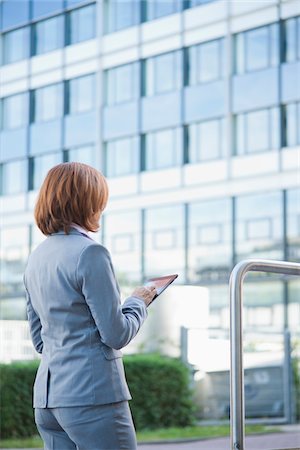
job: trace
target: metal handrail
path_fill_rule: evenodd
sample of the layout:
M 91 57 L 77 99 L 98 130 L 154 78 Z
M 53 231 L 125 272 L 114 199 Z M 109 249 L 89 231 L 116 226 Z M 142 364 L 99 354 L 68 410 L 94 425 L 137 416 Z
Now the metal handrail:
M 244 423 L 245 419 L 244 396 L 244 379 L 243 358 L 242 317 L 242 288 L 244 277 L 248 272 L 253 271 L 266 272 L 300 276 L 300 264 L 296 263 L 281 261 L 258 259 L 251 259 L 242 261 L 236 265 L 232 271 L 230 278 L 230 347 L 231 351 L 230 386 L 230 418 L 231 440 L 231 450 L 245 450 L 245 444 L 244 440 L 245 436 Z

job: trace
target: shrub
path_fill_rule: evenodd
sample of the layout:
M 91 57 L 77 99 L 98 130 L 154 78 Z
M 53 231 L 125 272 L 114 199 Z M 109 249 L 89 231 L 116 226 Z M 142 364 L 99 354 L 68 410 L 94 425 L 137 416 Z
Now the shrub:
M 34 380 L 38 365 L 38 361 L 32 362 L 7 364 L 0 364 L 0 434 L 2 439 L 12 437 L 25 437 L 37 434 L 37 431 L 34 420 L 34 415 L 32 407 L 32 393 Z
M 189 373 L 187 368 L 178 360 L 157 355 L 137 355 L 124 357 L 124 363 L 128 383 L 133 399 L 130 404 L 135 424 L 137 429 L 150 429 L 173 426 L 185 426 L 193 423 L 193 405 L 191 399 L 191 393 L 189 389 Z M 9 438 L 19 438 L 31 436 L 37 434 L 32 406 L 32 397 L 33 385 L 39 361 L 14 363 L 8 365 L 0 364 L 0 429 L 2 439 Z
M 175 426 L 187 426 L 192 424 L 194 419 L 194 407 L 191 398 L 191 392 L 189 388 L 189 372 L 186 366 L 179 360 L 172 358 L 164 357 L 157 355 L 145 355 L 126 356 L 125 361 L 125 369 L 128 383 L 133 399 L 130 405 L 136 428 L 137 429 L 151 429 Z

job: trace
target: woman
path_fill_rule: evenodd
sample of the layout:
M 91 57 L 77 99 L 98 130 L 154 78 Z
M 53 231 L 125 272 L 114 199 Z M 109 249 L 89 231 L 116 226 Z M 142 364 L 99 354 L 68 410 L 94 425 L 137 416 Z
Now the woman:
M 147 306 L 155 295 L 154 287 L 140 287 L 121 305 L 119 291 L 109 253 L 104 247 L 94 241 L 87 233 L 97 231 L 101 214 L 107 204 L 108 190 L 106 181 L 102 174 L 90 166 L 79 163 L 62 163 L 52 168 L 48 173 L 40 190 L 35 209 L 35 219 L 38 227 L 47 238 L 30 255 L 24 277 L 27 301 L 27 312 L 32 340 L 36 350 L 42 355 L 34 386 L 35 421 L 45 444 L 45 449 L 69 450 L 136 449 L 136 438 L 128 403 L 131 397 L 126 382 L 120 349 L 128 344 L 137 333 L 147 315 Z

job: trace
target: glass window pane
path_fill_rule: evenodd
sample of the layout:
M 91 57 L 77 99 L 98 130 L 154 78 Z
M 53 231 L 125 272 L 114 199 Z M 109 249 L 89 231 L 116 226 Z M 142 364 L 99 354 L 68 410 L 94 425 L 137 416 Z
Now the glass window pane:
M 40 54 L 55 50 L 63 46 L 63 37 L 64 33 L 63 26 L 63 16 L 58 16 L 44 21 L 38 22 L 35 27 L 35 54 Z
M 63 8 L 64 1 L 62 0 L 33 0 L 33 18 L 37 18 L 39 17 L 48 15 L 57 12 L 61 11 Z
M 182 84 L 182 75 L 181 54 L 180 50 L 175 52 L 168 53 L 146 60 L 146 93 L 148 96 L 155 95 L 174 90 L 179 89 Z
M 95 105 L 95 75 L 88 75 L 82 77 L 73 79 L 69 81 L 69 106 L 68 110 L 69 114 L 73 114 L 85 112 L 89 111 L 93 109 Z
M 40 122 L 53 120 L 62 116 L 63 112 L 63 89 L 62 84 L 59 83 L 38 89 L 34 93 L 34 122 Z
M 33 163 L 33 189 L 35 190 L 39 189 L 48 171 L 54 166 L 62 162 L 62 152 L 58 152 L 60 153 L 49 154 L 37 157 L 34 158 Z
M 163 0 L 165 1 L 157 0 L 151 0 L 146 3 L 147 10 L 146 15 L 147 13 L 147 20 L 151 20 L 171 14 L 175 13 L 179 11 L 180 11 L 180 1 L 178 0 Z
M 268 27 L 263 27 L 258 29 L 252 30 L 246 33 L 246 41 L 247 63 L 247 70 L 257 70 L 268 67 L 268 42 L 269 36 L 268 31 Z
M 296 24 L 297 26 L 296 20 L 293 18 L 288 20 L 284 22 L 285 40 L 285 51 L 284 60 L 287 62 L 292 62 L 296 60 L 297 58 L 297 43 L 296 39 L 297 33 Z
M 29 27 L 25 27 L 4 34 L 3 41 L 4 48 L 3 55 L 4 64 L 8 64 L 16 62 L 25 59 L 29 57 L 29 50 L 30 42 Z
M 142 276 L 141 271 L 141 237 L 142 233 L 141 228 L 141 211 L 134 211 L 111 213 L 104 213 L 104 241 L 105 245 L 112 254 L 117 277 L 122 287 L 128 286 L 132 284 L 140 284 Z
M 27 185 L 28 167 L 27 160 L 18 160 L 3 164 L 1 171 L 1 189 L 2 195 L 12 195 L 22 193 L 27 191 Z
M 175 129 L 168 129 L 153 133 L 148 133 L 146 136 L 146 150 L 145 161 L 146 165 L 145 169 L 150 170 L 161 169 L 182 164 L 182 141 L 183 137 L 181 128 L 177 128 Z
M 107 70 L 105 74 L 105 82 L 106 104 L 111 105 L 117 104 L 133 100 L 139 97 L 139 63 L 131 63 L 111 69 Z
M 300 189 L 293 189 L 287 191 L 287 230 L 288 252 L 288 260 L 291 261 L 300 262 Z
M 245 61 L 245 53 L 246 55 L 245 48 L 245 33 L 240 33 L 235 36 L 235 65 L 235 72 L 239 74 L 241 74 L 245 72 L 245 66 L 246 68 Z
M 282 194 L 278 192 L 254 195 L 236 198 L 236 210 L 237 214 L 236 219 L 236 251 L 238 260 L 249 258 L 266 258 L 282 260 L 283 254 L 283 245 Z
M 104 22 L 105 32 L 109 33 L 132 26 L 138 24 L 140 20 L 140 5 L 139 0 L 105 0 L 104 8 L 105 14 L 104 16 L 105 18 Z
M 200 81 L 203 82 L 212 80 L 218 78 L 220 73 L 219 66 L 220 68 L 219 53 L 219 48 L 218 41 L 212 41 L 214 42 L 209 42 L 200 46 L 199 45 L 200 68 Z
M 207 121 L 189 126 L 189 162 L 193 163 L 206 160 L 210 160 L 220 158 L 224 156 L 224 147 L 223 145 L 225 128 L 222 119 L 217 119 L 215 120 Z
M 182 205 L 170 206 L 166 205 L 158 208 L 149 209 L 145 211 L 145 253 L 144 257 L 145 273 L 146 277 L 155 276 L 162 273 L 179 273 L 182 281 L 184 274 L 184 209 Z
M 2 123 L 3 129 L 13 129 L 23 127 L 28 124 L 29 111 L 28 98 L 28 93 L 23 93 L 3 98 L 2 104 L 3 112 Z
M 138 172 L 139 168 L 139 139 L 136 137 L 129 138 L 121 139 L 106 143 L 105 148 L 106 170 L 106 175 L 109 177 L 122 176 Z
M 269 140 L 269 110 L 263 110 L 250 113 L 247 116 L 247 144 L 248 152 L 253 152 L 270 149 Z
M 95 147 L 93 146 L 82 146 L 84 147 L 80 147 L 74 148 L 69 150 L 68 155 L 68 161 L 73 162 L 80 162 L 93 166 L 95 165 Z
M 1 264 L 0 277 L 2 290 L 1 291 L 2 295 L 10 295 L 18 293 L 24 294 L 23 275 L 28 256 L 29 246 L 29 228 L 26 226 L 16 226 L 9 228 L 2 228 L 0 237 L 1 241 L 0 250 L 0 266 Z
M 217 200 L 204 201 L 197 203 L 193 203 L 189 205 L 189 225 L 188 229 L 189 251 L 188 265 L 189 281 L 194 282 L 213 281 L 228 280 L 232 262 L 232 245 L 231 204 L 230 199 L 219 199 Z
M 94 38 L 96 34 L 95 22 L 96 16 L 95 5 L 89 5 L 89 6 L 74 10 L 69 13 L 69 36 L 68 43 L 73 44 Z
M 21 25 L 25 23 L 29 20 L 29 0 L 3 0 L 2 5 L 2 21 L 3 29 L 5 29 L 16 26 Z

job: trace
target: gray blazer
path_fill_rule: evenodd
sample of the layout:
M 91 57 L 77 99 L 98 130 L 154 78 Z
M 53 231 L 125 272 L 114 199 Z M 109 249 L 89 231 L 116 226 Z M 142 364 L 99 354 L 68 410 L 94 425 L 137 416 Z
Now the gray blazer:
M 51 235 L 34 250 L 29 257 L 24 276 L 27 302 L 27 312 L 32 340 L 35 348 L 41 355 L 41 360 L 35 380 L 33 406 L 39 408 L 76 406 L 112 403 L 131 399 L 124 373 L 121 348 L 127 345 L 136 334 L 147 316 L 147 310 L 143 300 L 130 296 L 121 306 L 119 289 L 115 276 L 109 253 L 105 248 L 73 228 L 67 236 L 63 231 Z

